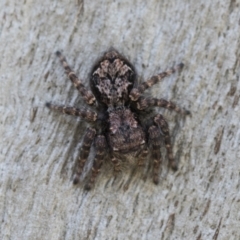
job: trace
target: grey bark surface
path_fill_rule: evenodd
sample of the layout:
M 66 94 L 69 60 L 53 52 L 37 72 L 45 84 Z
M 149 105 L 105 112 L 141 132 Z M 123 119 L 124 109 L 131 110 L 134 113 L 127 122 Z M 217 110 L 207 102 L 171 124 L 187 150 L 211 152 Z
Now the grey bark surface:
M 239 79 L 240 69 L 239 59 L 240 49 L 240 1 L 209 1 L 138 0 L 132 1 L 12 1 L 0 1 L 0 50 L 1 54 L 0 69 L 0 133 L 1 137 L 0 160 L 0 239 L 69 239 L 233 239 L 239 239 L 240 233 L 240 113 L 239 109 L 240 85 Z M 99 176 L 94 189 L 89 192 L 84 191 L 82 185 L 73 186 L 71 181 L 74 163 L 78 156 L 83 134 L 87 125 L 80 119 L 51 112 L 44 105 L 48 101 L 82 107 L 83 101 L 68 79 L 54 53 L 58 50 L 62 51 L 77 74 L 88 86 L 88 74 L 95 60 L 111 46 L 129 58 L 136 68 L 140 79 L 143 80 L 179 62 L 185 62 L 185 67 L 181 74 L 175 74 L 158 84 L 149 91 L 153 96 L 170 99 L 191 111 L 192 117 L 183 118 L 175 113 L 167 111 L 163 112 L 169 121 L 174 154 L 179 161 L 179 170 L 175 173 L 167 169 L 166 162 L 162 166 L 159 186 L 154 185 L 150 176 L 144 181 L 140 173 L 133 176 L 128 172 L 124 172 L 116 181 L 111 172 L 106 169 Z M 128 191 L 122 186 L 130 180 Z

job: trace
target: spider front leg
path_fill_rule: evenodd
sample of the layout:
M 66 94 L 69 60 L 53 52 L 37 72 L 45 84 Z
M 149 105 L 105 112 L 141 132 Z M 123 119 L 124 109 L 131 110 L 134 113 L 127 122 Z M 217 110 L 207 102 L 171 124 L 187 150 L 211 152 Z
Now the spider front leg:
M 152 147 L 153 168 L 153 182 L 156 184 L 158 184 L 159 180 L 159 172 L 161 161 L 162 161 L 161 156 L 160 146 L 161 144 L 160 137 L 161 134 L 159 130 L 156 126 L 151 126 L 148 131 L 149 133 L 149 141 Z
M 133 101 L 137 101 L 145 90 L 151 87 L 155 84 L 159 82 L 164 78 L 172 74 L 177 71 L 180 71 L 184 66 L 184 64 L 182 63 L 178 64 L 178 65 L 163 72 L 158 74 L 158 75 L 153 76 L 149 79 L 141 84 L 137 88 L 133 88 L 131 91 L 130 95 L 129 95 L 131 100 Z
M 67 106 L 61 105 L 57 105 L 49 103 L 46 103 L 46 106 L 50 109 L 55 111 L 62 112 L 62 113 L 74 116 L 76 116 L 80 117 L 89 122 L 93 122 L 97 120 L 97 113 L 93 111 L 91 111 L 85 108 L 81 109 Z
M 92 105 L 94 104 L 96 100 L 94 96 L 91 91 L 88 91 L 84 86 L 81 80 L 79 79 L 78 78 L 75 73 L 70 67 L 67 62 L 65 57 L 58 51 L 57 50 L 56 55 L 59 57 L 62 64 L 65 70 L 67 75 L 74 85 L 76 87 L 83 97 L 87 104 Z
M 106 148 L 107 148 L 107 145 L 105 137 L 106 136 L 100 135 L 96 137 L 96 154 L 93 165 L 92 170 L 92 174 L 90 180 L 86 186 L 85 187 L 86 190 L 90 190 L 92 187 L 99 172 L 103 162 Z
M 77 163 L 75 174 L 73 179 L 73 183 L 76 184 L 79 182 L 84 166 L 89 154 L 91 146 L 95 136 L 96 132 L 97 131 L 93 128 L 88 128 L 85 135 L 83 139 L 83 144 L 80 151 L 80 156 Z
M 169 162 L 169 166 L 175 171 L 176 171 L 178 167 L 177 166 L 177 162 L 174 160 L 172 148 L 170 137 L 168 124 L 167 122 L 161 114 L 159 114 L 154 117 L 154 121 L 160 128 L 164 135 L 165 146 L 167 150 L 167 154 Z

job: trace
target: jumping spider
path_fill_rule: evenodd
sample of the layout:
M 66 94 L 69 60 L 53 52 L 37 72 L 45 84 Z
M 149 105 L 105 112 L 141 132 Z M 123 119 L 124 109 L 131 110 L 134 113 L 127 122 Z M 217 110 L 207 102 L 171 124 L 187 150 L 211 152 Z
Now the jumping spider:
M 141 166 L 145 164 L 148 154 L 148 150 L 151 149 L 151 156 L 153 164 L 153 181 L 156 185 L 159 180 L 159 170 L 161 162 L 161 154 L 160 150 L 162 139 L 164 140 L 170 167 L 174 170 L 177 170 L 177 163 L 173 157 L 168 124 L 161 114 L 156 114 L 147 124 L 142 121 L 141 117 L 148 108 L 156 106 L 166 108 L 182 114 L 189 114 L 189 111 L 179 108 L 173 103 L 164 99 L 148 98 L 143 96 L 144 91 L 160 81 L 165 77 L 184 67 L 182 63 L 166 71 L 152 77 L 136 87 L 136 74 L 132 64 L 115 50 L 111 50 L 106 52 L 93 68 L 91 73 L 90 84 L 92 91 L 88 91 L 83 85 L 83 81 L 79 79 L 69 66 L 65 58 L 58 50 L 57 54 L 69 78 L 80 93 L 87 104 L 94 107 L 94 111 L 84 108 L 78 108 L 67 106 L 60 106 L 49 103 L 45 104 L 49 108 L 67 114 L 80 117 L 90 123 L 92 127 L 87 128 L 76 167 L 73 183 L 76 184 L 79 182 L 85 163 L 89 155 L 90 147 L 94 142 L 96 153 L 90 179 L 85 189 L 91 189 L 99 172 L 106 155 L 111 159 L 116 172 L 121 170 L 122 159 L 130 156 L 137 158 L 137 165 Z

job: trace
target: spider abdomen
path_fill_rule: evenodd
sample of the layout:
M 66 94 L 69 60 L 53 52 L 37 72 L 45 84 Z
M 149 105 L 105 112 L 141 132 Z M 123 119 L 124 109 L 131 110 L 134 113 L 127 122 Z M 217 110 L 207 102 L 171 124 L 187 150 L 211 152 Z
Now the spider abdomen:
M 146 140 L 145 132 L 143 131 L 142 127 L 138 121 L 136 120 L 134 115 L 131 111 L 130 109 L 124 107 L 124 108 L 112 110 L 109 114 L 109 130 L 107 134 L 109 142 L 110 147 L 113 152 L 117 152 L 128 153 L 134 151 L 140 147 L 145 144 Z

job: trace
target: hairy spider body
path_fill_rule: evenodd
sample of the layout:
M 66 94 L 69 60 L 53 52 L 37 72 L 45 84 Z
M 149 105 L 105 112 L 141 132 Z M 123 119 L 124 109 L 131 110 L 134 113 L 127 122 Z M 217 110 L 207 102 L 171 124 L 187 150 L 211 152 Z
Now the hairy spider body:
M 63 106 L 59 106 L 49 103 L 46 105 L 51 109 L 63 112 L 70 115 L 79 116 L 89 122 L 96 123 L 96 127 L 92 127 L 88 128 L 84 137 L 82 146 L 74 177 L 74 184 L 78 183 L 86 161 L 88 157 L 91 145 L 95 142 L 96 154 L 92 169 L 91 177 L 85 189 L 90 189 L 93 185 L 96 177 L 106 157 L 110 157 L 116 172 L 120 171 L 123 157 L 129 155 L 137 157 L 138 165 L 144 165 L 150 148 L 153 162 L 153 181 L 157 184 L 159 180 L 158 176 L 161 161 L 161 154 L 160 149 L 161 139 L 164 139 L 170 166 L 173 170 L 177 170 L 177 164 L 173 157 L 168 125 L 162 114 L 157 114 L 152 120 L 151 126 L 146 126 L 140 119 L 141 111 L 153 106 L 157 106 L 167 108 L 183 114 L 189 114 L 189 111 L 181 109 L 171 102 L 163 99 L 145 98 L 142 94 L 146 89 L 157 83 L 165 77 L 182 68 L 184 64 L 180 64 L 173 68 L 152 77 L 138 86 L 136 86 L 136 74 L 132 64 L 115 50 L 112 50 L 105 53 L 93 68 L 90 80 L 91 91 L 86 90 L 81 80 L 79 80 L 67 63 L 65 58 L 58 51 L 57 53 L 68 76 L 83 97 L 88 105 L 95 107 L 95 111 Z M 108 151 L 108 156 L 105 155 Z
M 130 109 L 122 107 L 124 108 L 120 109 L 116 109 L 113 111 L 109 113 L 109 130 L 107 134 L 108 141 L 111 148 L 114 152 L 129 153 L 127 152 L 135 151 L 144 144 L 146 143 L 146 137 L 142 127 L 139 123 L 135 118 L 134 114 L 132 113 Z
M 108 127 L 105 135 L 110 149 L 113 153 L 116 152 L 127 153 L 136 150 L 144 144 L 146 139 L 145 134 L 134 114 L 130 109 L 130 102 L 129 95 L 135 82 L 135 72 L 132 65 L 116 51 L 111 51 L 106 53 L 93 69 L 91 76 L 91 88 L 97 98 L 98 102 L 106 107 L 106 112 L 108 115 Z

